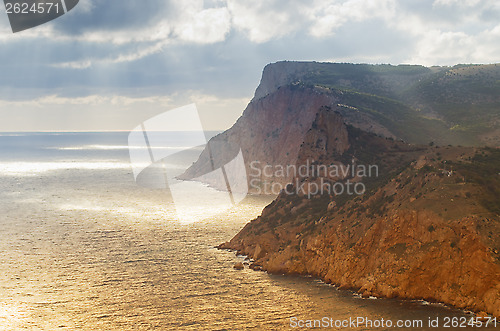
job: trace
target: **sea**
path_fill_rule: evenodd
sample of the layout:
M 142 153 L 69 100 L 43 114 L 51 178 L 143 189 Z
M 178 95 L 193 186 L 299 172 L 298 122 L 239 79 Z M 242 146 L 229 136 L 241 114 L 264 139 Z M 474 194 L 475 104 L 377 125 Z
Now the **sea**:
M 229 240 L 248 222 L 259 215 L 264 207 L 272 201 L 272 196 L 248 196 L 236 206 L 204 219 L 188 222 L 180 220 L 167 187 L 143 185 L 136 180 L 130 160 L 128 132 L 44 132 L 40 133 L 0 133 L 0 330 L 285 330 L 310 329 L 349 330 L 451 330 L 445 324 L 469 322 L 473 314 L 434 303 L 371 298 L 364 299 L 349 291 L 341 290 L 312 277 L 273 275 L 259 271 L 233 269 L 235 263 L 245 261 L 245 257 L 214 247 Z M 169 132 L 169 148 L 181 152 L 184 148 L 180 132 Z M 193 208 L 199 207 L 198 200 L 193 198 Z

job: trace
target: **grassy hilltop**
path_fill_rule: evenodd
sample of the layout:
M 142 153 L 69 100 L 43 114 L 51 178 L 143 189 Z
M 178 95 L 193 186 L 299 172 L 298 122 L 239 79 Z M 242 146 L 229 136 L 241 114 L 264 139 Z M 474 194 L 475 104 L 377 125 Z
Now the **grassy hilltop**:
M 433 141 L 439 144 L 468 145 L 485 145 L 496 146 L 500 145 L 500 65 L 459 65 L 452 67 L 426 67 L 414 65 L 379 65 L 357 64 L 308 63 L 307 69 L 291 77 L 288 83 L 296 85 L 323 87 L 340 96 L 339 105 L 368 114 L 386 127 L 397 137 L 413 143 L 426 143 Z M 301 63 L 283 62 L 291 66 Z

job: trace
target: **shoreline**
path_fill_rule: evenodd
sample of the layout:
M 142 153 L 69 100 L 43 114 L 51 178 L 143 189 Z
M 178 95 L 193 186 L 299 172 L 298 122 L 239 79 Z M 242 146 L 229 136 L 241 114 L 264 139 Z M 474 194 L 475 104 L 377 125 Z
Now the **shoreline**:
M 312 278 L 318 280 L 324 284 L 332 287 L 337 290 L 350 292 L 352 295 L 364 300 L 389 300 L 393 299 L 402 301 L 403 302 L 418 302 L 422 305 L 440 305 L 442 308 L 453 309 L 461 312 L 465 315 L 471 315 L 480 320 L 490 317 L 496 319 L 500 318 L 500 317 L 490 313 L 475 310 L 471 307 L 466 307 L 462 308 L 454 305 L 431 298 L 419 297 L 407 297 L 398 295 L 390 296 L 386 296 L 382 294 L 372 292 L 368 295 L 360 292 L 361 288 L 357 288 L 351 287 L 346 284 L 342 284 L 328 281 L 321 276 L 308 273 L 280 272 L 274 272 L 270 271 L 250 257 L 250 253 L 247 253 L 241 250 L 229 247 L 230 241 L 213 247 L 219 250 L 225 250 L 234 253 L 236 257 L 245 257 L 243 261 L 248 260 L 247 268 L 252 270 L 265 272 L 271 275 L 276 275 L 302 277 Z

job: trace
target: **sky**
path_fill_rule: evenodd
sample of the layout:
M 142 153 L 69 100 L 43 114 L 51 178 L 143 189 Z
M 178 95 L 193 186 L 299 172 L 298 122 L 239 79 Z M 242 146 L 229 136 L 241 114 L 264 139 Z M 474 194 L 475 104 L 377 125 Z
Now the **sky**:
M 224 130 L 232 125 L 252 98 L 266 64 L 283 60 L 434 65 L 453 65 L 461 63 L 497 63 L 500 52 L 500 3 L 496 0 L 249 0 L 80 0 L 79 4 L 67 14 L 41 26 L 13 34 L 5 11 L 0 9 L 0 131 L 82 131 L 131 130 L 145 120 L 174 108 L 193 103 L 197 105 L 205 130 Z

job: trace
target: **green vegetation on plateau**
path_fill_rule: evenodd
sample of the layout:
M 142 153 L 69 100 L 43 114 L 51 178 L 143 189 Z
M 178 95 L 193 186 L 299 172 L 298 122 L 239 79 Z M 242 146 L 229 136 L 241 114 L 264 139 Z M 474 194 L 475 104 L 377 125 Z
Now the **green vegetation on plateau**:
M 310 70 L 298 79 L 298 83 L 308 86 L 318 86 L 325 87 L 340 96 L 342 104 L 372 116 L 398 137 L 413 143 L 428 143 L 432 141 L 438 144 L 500 146 L 500 64 L 480 65 L 459 65 L 452 67 L 426 67 L 414 65 L 386 65 L 314 63 Z

